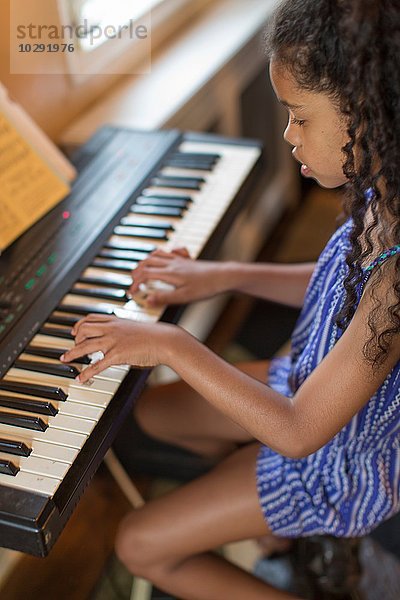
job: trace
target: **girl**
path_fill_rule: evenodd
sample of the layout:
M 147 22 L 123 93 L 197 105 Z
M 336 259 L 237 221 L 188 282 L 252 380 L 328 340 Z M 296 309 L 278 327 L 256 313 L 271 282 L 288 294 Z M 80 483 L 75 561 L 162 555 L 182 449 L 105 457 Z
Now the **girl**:
M 224 458 L 212 472 L 129 515 L 123 522 L 116 541 L 116 553 L 134 574 L 143 576 L 176 597 L 197 600 L 257 600 L 289 598 L 209 551 L 225 543 L 269 534 L 291 538 L 319 533 L 342 537 L 364 535 L 400 509 L 400 360 L 400 72 L 400 7 L 397 0 L 286 0 L 277 11 L 268 39 L 271 79 L 278 99 L 289 111 L 289 122 L 284 135 L 301 167 L 302 176 L 314 178 L 325 188 L 347 185 L 346 221 L 331 238 L 316 265 L 220 264 L 192 260 L 183 252 L 156 252 L 134 271 L 133 293 L 140 283 L 158 279 L 175 285 L 175 291 L 152 294 L 152 304 L 186 302 L 232 289 L 303 308 L 292 338 L 292 355 L 269 364 L 268 385 L 263 382 L 265 364 L 246 365 L 244 371 L 229 365 L 180 328 L 169 324 L 132 323 L 108 317 L 88 316 L 74 327 L 76 346 L 63 357 L 66 362 L 101 349 L 106 358 L 80 374 L 81 383 L 114 363 L 145 367 L 166 364 L 176 371 L 183 381 L 149 392 L 137 404 L 137 416 L 144 429 L 152 435 L 207 456 Z

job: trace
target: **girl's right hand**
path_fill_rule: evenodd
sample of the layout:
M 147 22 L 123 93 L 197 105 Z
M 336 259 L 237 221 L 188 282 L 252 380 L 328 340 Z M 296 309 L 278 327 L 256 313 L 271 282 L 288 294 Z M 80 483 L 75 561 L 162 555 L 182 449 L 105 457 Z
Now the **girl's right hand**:
M 128 292 L 133 296 L 139 292 L 139 286 L 155 280 L 161 281 L 175 287 L 170 290 L 158 290 L 149 288 L 146 304 L 153 307 L 169 304 L 182 304 L 210 297 L 227 290 L 223 275 L 224 271 L 223 264 L 211 261 L 193 260 L 185 248 L 178 248 L 169 253 L 162 250 L 156 250 L 146 259 L 140 263 L 136 269 L 132 271 L 133 283 Z

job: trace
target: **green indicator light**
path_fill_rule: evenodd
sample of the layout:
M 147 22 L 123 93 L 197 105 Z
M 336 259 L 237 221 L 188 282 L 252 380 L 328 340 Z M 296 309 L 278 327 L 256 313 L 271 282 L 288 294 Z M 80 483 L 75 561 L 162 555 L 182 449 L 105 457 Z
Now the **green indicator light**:
M 5 323 L 9 324 L 10 323 L 14 320 L 14 314 L 11 314 L 7 316 L 5 320 Z
M 40 277 L 46 273 L 47 269 L 46 265 L 42 265 L 38 270 L 36 273 L 37 276 Z
M 5 327 L 4 325 L 0 325 L 0 334 L 4 332 L 5 328 Z
M 25 289 L 30 290 L 34 287 L 36 283 L 36 279 L 32 278 L 25 284 Z
M 49 256 L 47 261 L 49 265 L 51 265 L 55 263 L 57 259 L 57 255 L 58 254 L 54 253 Z

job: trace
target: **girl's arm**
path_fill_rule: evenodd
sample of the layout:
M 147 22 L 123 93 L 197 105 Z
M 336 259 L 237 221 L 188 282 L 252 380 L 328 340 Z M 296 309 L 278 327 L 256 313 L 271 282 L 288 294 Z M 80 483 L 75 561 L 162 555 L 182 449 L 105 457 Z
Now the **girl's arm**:
M 393 294 L 390 284 L 393 277 L 388 277 L 376 292 L 372 301 L 369 285 L 350 324 L 338 342 L 300 387 L 292 400 L 238 371 L 186 334 L 178 333 L 179 344 L 170 346 L 167 363 L 190 385 L 213 405 L 244 428 L 257 439 L 281 454 L 295 458 L 306 456 L 316 451 L 334 437 L 369 400 L 380 386 L 400 358 L 400 332 L 393 340 L 388 358 L 383 366 L 374 371 L 363 355 L 364 345 L 371 335 L 367 324 L 369 315 L 378 300 L 384 305 Z
M 397 356 L 394 349 L 390 359 L 374 376 L 370 366 L 366 364 L 362 352 L 366 337 L 365 317 L 358 311 L 357 316 L 337 344 L 303 384 L 292 399 L 286 397 L 257 381 L 250 378 L 214 354 L 210 350 L 186 333 L 178 333 L 176 343 L 170 346 L 167 364 L 210 403 L 245 429 L 261 442 L 283 455 L 295 458 L 302 458 L 316 451 L 334 437 L 369 400 L 382 383 L 400 357 L 400 344 L 397 340 Z
M 306 290 L 315 267 L 315 263 L 287 264 L 259 263 L 249 264 L 232 262 L 227 264 L 227 270 L 230 274 L 229 278 L 231 291 L 237 291 L 268 300 L 295 307 L 302 307 Z
M 194 261 L 181 249 L 170 253 L 159 250 L 155 252 L 132 272 L 134 282 L 130 290 L 131 294 L 136 294 L 141 284 L 145 284 L 153 280 L 160 280 L 175 287 L 169 291 L 154 291 L 148 296 L 147 301 L 150 305 L 155 306 L 169 304 L 186 303 L 210 297 L 227 291 L 240 291 L 251 295 L 291 306 L 301 307 L 303 303 L 305 292 L 316 263 L 294 264 L 251 264 L 236 262 Z
M 101 349 L 105 355 L 104 360 L 86 369 L 79 379 L 83 382 L 113 364 L 130 364 L 143 367 L 166 364 L 176 371 L 183 379 L 209 402 L 263 443 L 281 454 L 295 458 L 303 457 L 316 451 L 338 433 L 367 402 L 383 382 L 400 357 L 400 333 L 393 341 L 389 355 L 384 365 L 375 371 L 365 360 L 363 354 L 364 345 L 369 337 L 367 318 L 373 306 L 370 295 L 366 291 L 352 321 L 338 342 L 306 380 L 291 400 L 258 381 L 244 374 L 217 356 L 182 329 L 171 325 L 134 323 L 100 316 L 89 316 L 74 327 L 73 332 L 76 336 L 76 347 L 64 355 L 67 361 Z M 379 291 L 382 300 L 386 300 L 391 291 L 382 287 Z

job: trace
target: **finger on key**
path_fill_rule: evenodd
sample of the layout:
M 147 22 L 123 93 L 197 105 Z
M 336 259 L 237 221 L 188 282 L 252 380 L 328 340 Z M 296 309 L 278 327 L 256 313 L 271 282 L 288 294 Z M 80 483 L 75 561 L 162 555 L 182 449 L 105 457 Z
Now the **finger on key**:
M 76 359 L 97 352 L 101 349 L 105 355 L 107 350 L 100 344 L 100 338 L 92 338 L 94 339 L 87 340 L 75 346 L 70 350 L 64 353 L 60 358 L 61 362 L 72 362 Z
M 78 377 L 77 375 L 76 381 L 83 384 L 87 382 L 95 376 L 108 368 L 112 366 L 112 362 L 106 355 L 105 358 L 91 365 L 82 371 Z
M 172 249 L 172 253 L 176 255 L 180 256 L 184 258 L 191 258 L 188 249 L 185 247 L 178 247 Z
M 104 329 L 105 323 L 101 327 L 97 324 L 86 322 L 80 328 L 75 336 L 75 344 L 79 344 L 88 339 L 94 338 L 98 338 L 104 335 Z
M 93 314 L 91 313 L 79 320 L 74 326 L 71 331 L 72 335 L 76 336 L 83 325 L 87 323 L 100 323 L 107 322 L 113 319 L 114 315 Z

